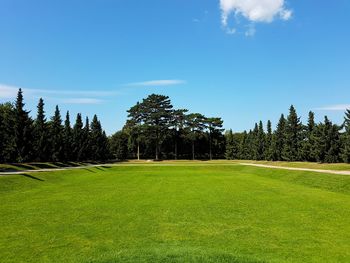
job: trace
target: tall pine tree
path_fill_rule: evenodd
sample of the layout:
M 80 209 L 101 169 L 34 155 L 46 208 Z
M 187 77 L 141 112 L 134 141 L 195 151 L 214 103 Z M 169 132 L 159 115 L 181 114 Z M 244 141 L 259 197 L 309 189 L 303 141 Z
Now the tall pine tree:
M 73 128 L 73 143 L 72 141 L 73 149 L 73 159 L 77 161 L 82 161 L 83 153 L 83 141 L 84 137 L 83 126 L 82 118 L 80 113 L 78 113 L 77 116 L 75 124 Z
M 72 147 L 73 140 L 72 135 L 72 130 L 70 120 L 70 116 L 69 111 L 67 111 L 65 120 L 64 124 L 63 133 L 63 142 L 64 160 L 67 161 L 71 161 L 73 160 Z
M 21 89 L 19 89 L 15 105 L 15 141 L 17 154 L 17 158 L 16 158 L 18 162 L 23 162 L 31 160 L 33 152 L 32 141 L 33 143 L 33 122 L 29 116 L 29 112 L 24 109 L 23 94 Z
M 285 143 L 283 148 L 282 157 L 284 160 L 289 161 L 296 161 L 300 159 L 300 150 L 302 131 L 302 125 L 299 118 L 293 105 L 290 108 L 289 113 L 286 124 L 285 131 Z
M 50 147 L 49 142 L 49 131 L 48 126 L 45 115 L 44 106 L 44 102 L 42 98 L 40 98 L 39 101 L 37 108 L 37 117 L 34 123 L 34 151 L 35 155 L 34 159 L 38 161 L 44 162 L 49 160 Z
M 56 104 L 56 106 L 54 116 L 52 117 L 50 122 L 49 124 L 50 130 L 51 160 L 55 162 L 62 161 L 64 156 L 63 151 L 64 150 L 63 145 L 63 132 L 62 121 L 59 108 Z
M 350 109 L 347 109 L 345 113 L 344 122 L 345 133 L 344 134 L 344 146 L 342 152 L 342 157 L 345 163 L 350 163 Z

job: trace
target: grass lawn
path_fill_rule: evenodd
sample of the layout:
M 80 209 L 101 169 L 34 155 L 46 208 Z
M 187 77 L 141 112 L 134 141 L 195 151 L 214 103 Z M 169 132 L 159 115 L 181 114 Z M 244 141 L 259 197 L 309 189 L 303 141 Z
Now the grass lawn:
M 237 165 L 227 165 L 223 164 L 208 164 L 149 165 L 109 166 L 64 171 L 6 176 L 0 177 L 0 262 L 159 262 L 350 262 L 350 176 L 297 171 L 279 170 Z

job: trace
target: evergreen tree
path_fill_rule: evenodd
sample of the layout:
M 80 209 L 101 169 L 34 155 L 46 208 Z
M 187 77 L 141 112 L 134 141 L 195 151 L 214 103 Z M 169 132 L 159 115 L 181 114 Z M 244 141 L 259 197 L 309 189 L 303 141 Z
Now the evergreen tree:
M 174 141 L 174 157 L 176 161 L 178 158 L 178 143 L 181 132 L 184 129 L 186 117 L 185 113 L 189 111 L 186 109 L 181 109 L 177 110 L 174 110 L 172 115 L 171 124 L 173 133 Z
M 143 120 L 142 109 L 141 105 L 138 101 L 137 104 L 132 107 L 127 111 L 128 113 L 128 118 L 129 118 L 126 123 L 123 130 L 125 130 L 128 135 L 128 148 L 131 150 L 135 148 L 134 146 L 136 143 L 136 155 L 138 160 L 140 160 L 140 146 L 141 142 L 144 138 L 143 136 L 145 128 L 143 124 Z
M 17 153 L 15 139 L 15 109 L 11 103 L 0 104 L 0 117 L 1 121 L 0 126 L 0 162 L 14 162 L 16 159 Z
M 77 115 L 75 124 L 73 128 L 73 143 L 72 141 L 73 149 L 73 156 L 74 160 L 78 161 L 82 161 L 83 157 L 84 145 L 84 135 L 82 118 L 80 113 L 77 114 Z
M 345 163 L 350 163 L 350 109 L 347 109 L 345 113 L 344 122 L 345 133 L 344 134 L 344 146 L 342 152 L 342 157 Z
M 110 151 L 114 158 L 118 160 L 123 160 L 127 159 L 128 155 L 128 134 L 122 131 L 118 131 L 110 137 L 109 142 L 110 147 Z
M 188 131 L 188 137 L 191 142 L 192 148 L 192 160 L 195 160 L 195 142 L 199 137 L 202 133 L 205 127 L 205 116 L 199 113 L 193 113 L 186 116 L 186 128 Z
M 41 162 L 48 161 L 50 153 L 49 134 L 48 126 L 45 115 L 44 106 L 44 102 L 42 98 L 40 98 L 39 101 L 37 108 L 37 117 L 34 123 L 34 152 L 35 154 L 34 159 Z
M 238 149 L 239 147 L 238 154 L 238 158 L 243 160 L 250 159 L 249 154 L 248 138 L 248 134 L 245 130 L 242 134 L 241 139 L 239 143 Z
M 238 158 L 238 144 L 234 137 L 232 130 L 229 130 L 226 134 L 226 145 L 225 158 L 229 160 L 239 159 Z
M 283 148 L 282 157 L 284 160 L 289 161 L 296 161 L 300 159 L 300 148 L 302 132 L 302 125 L 299 118 L 293 105 L 290 108 L 289 113 L 286 124 L 285 131 L 285 143 Z
M 251 153 L 252 159 L 257 160 L 259 160 L 259 151 L 258 147 L 259 147 L 258 139 L 259 131 L 259 127 L 257 123 L 256 122 L 253 130 L 251 134 L 251 138 L 252 148 Z
M 86 116 L 85 125 L 83 129 L 82 148 L 82 154 L 81 159 L 84 160 L 90 160 L 91 158 L 91 150 L 90 133 L 90 129 L 89 118 L 87 117 Z
M 69 111 L 67 111 L 65 120 L 64 124 L 63 135 L 63 144 L 64 160 L 67 161 L 71 161 L 75 158 L 73 158 L 72 149 L 73 140 L 72 135 L 72 130 L 70 120 L 70 116 Z
M 32 142 L 33 140 L 33 122 L 29 116 L 29 112 L 24 110 L 23 94 L 20 88 L 17 95 L 17 99 L 15 105 L 15 142 L 17 153 L 17 158 L 16 158 L 18 162 L 23 162 L 31 160 L 33 152 Z
M 262 121 L 259 122 L 257 137 L 256 138 L 256 160 L 262 160 L 266 158 L 264 158 L 265 148 L 265 143 L 266 137 L 265 139 L 265 134 Z
M 327 116 L 325 116 L 324 123 L 319 124 L 318 127 L 317 132 L 315 152 L 316 156 L 318 162 L 323 162 L 334 163 L 340 161 L 340 137 L 339 133 L 340 127 L 337 125 L 333 125 L 333 123 L 329 120 Z
M 269 160 L 270 161 L 274 159 L 273 156 L 273 149 L 272 145 L 273 141 L 272 130 L 272 125 L 270 120 L 268 120 L 267 125 L 266 143 L 265 146 L 265 155 L 264 153 L 265 160 Z
M 213 138 L 215 134 L 221 134 L 222 130 L 223 122 L 221 118 L 217 118 L 217 117 L 215 118 L 206 118 L 204 122 L 204 123 L 207 127 L 209 131 L 209 159 L 212 160 L 213 153 L 212 152 L 212 146 L 213 142 L 212 142 L 214 138 Z M 237 151 L 237 146 L 236 149 Z M 235 154 L 237 155 L 237 153 Z M 237 158 L 237 156 L 235 157 Z
M 303 140 L 301 152 L 301 159 L 305 161 L 312 161 L 310 162 L 316 161 L 315 152 L 315 139 L 316 125 L 314 119 L 314 114 L 311 110 L 309 113 L 307 126 L 304 128 L 305 132 L 305 139 Z
M 285 136 L 286 120 L 283 114 L 282 114 L 279 120 L 275 134 L 274 138 L 273 151 L 275 158 L 275 160 L 281 161 L 282 159 L 282 151 L 283 151 L 286 139 Z
M 95 160 L 101 161 L 105 160 L 109 158 L 109 152 L 108 139 L 104 131 L 102 131 L 101 123 L 99 121 L 96 115 L 95 114 L 91 123 L 91 149 L 92 159 Z
M 159 161 L 160 149 L 161 145 L 166 136 L 168 132 L 168 128 L 170 127 L 171 123 L 171 116 L 173 107 L 170 100 L 168 96 L 159 95 L 155 94 L 152 94 L 142 101 L 141 105 L 142 109 L 141 111 L 143 120 L 149 132 L 149 137 L 154 140 L 155 150 L 155 159 Z
M 51 150 L 51 160 L 55 162 L 62 161 L 64 157 L 63 150 L 64 150 L 63 145 L 63 130 L 61 117 L 59 107 L 56 105 L 54 116 L 51 118 L 51 122 L 49 124 L 50 130 Z

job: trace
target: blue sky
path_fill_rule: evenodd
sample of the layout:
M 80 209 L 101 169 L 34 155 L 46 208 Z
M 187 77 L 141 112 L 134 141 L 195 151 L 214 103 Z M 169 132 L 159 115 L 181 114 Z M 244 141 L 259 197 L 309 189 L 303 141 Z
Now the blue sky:
M 250 0 L 156 0 L 143 1 L 125 0 L 82 1 L 16 0 L 0 0 L 0 102 L 13 100 L 18 86 L 23 88 L 27 107 L 35 115 L 37 100 L 41 97 L 45 98 L 47 115 L 52 115 L 55 105 L 59 104 L 63 116 L 68 108 L 73 116 L 78 112 L 91 116 L 97 114 L 109 135 L 122 127 L 126 119 L 126 110 L 151 92 L 170 96 L 175 107 L 188 109 L 192 112 L 201 112 L 208 116 L 221 116 L 225 122 L 225 127 L 238 131 L 251 128 L 258 121 L 271 119 L 275 125 L 281 112 L 287 113 L 290 104 L 294 104 L 304 121 L 309 110 L 314 110 L 318 121 L 327 115 L 336 122 L 342 122 L 344 109 L 350 104 L 350 6 L 349 0 L 326 1 L 306 0 L 302 1 L 290 0 Z

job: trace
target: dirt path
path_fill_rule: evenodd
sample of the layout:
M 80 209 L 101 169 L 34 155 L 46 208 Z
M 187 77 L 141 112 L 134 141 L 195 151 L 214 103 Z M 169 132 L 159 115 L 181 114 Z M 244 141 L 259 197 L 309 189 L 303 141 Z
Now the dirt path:
M 47 172 L 56 171 L 69 170 L 89 168 L 100 167 L 105 166 L 109 167 L 118 166 L 145 166 L 143 165 L 152 166 L 176 166 L 181 165 L 179 166 L 208 165 L 219 165 L 214 163 L 210 164 L 210 163 L 205 164 L 203 163 L 195 163 L 191 164 L 187 163 L 156 163 L 118 163 L 112 164 L 108 164 L 86 165 L 82 166 L 72 167 L 52 168 L 32 170 L 11 171 L 7 172 L 0 172 L 0 176 L 17 175 L 25 173 L 30 173 Z M 222 165 L 239 165 L 259 167 L 265 168 L 278 169 L 290 170 L 299 171 L 308 171 L 313 172 L 333 174 L 344 175 L 350 175 L 350 171 L 325 170 L 321 169 L 301 168 L 293 167 L 277 166 L 260 164 L 248 163 L 230 163 L 232 164 L 227 163 Z
M 328 170 L 319 169 L 303 168 L 290 167 L 280 166 L 266 165 L 262 164 L 246 163 L 240 163 L 240 165 L 250 166 L 266 168 L 279 169 L 289 170 L 300 171 L 306 171 L 322 173 L 334 174 L 343 175 L 350 175 L 350 171 L 346 171 Z

